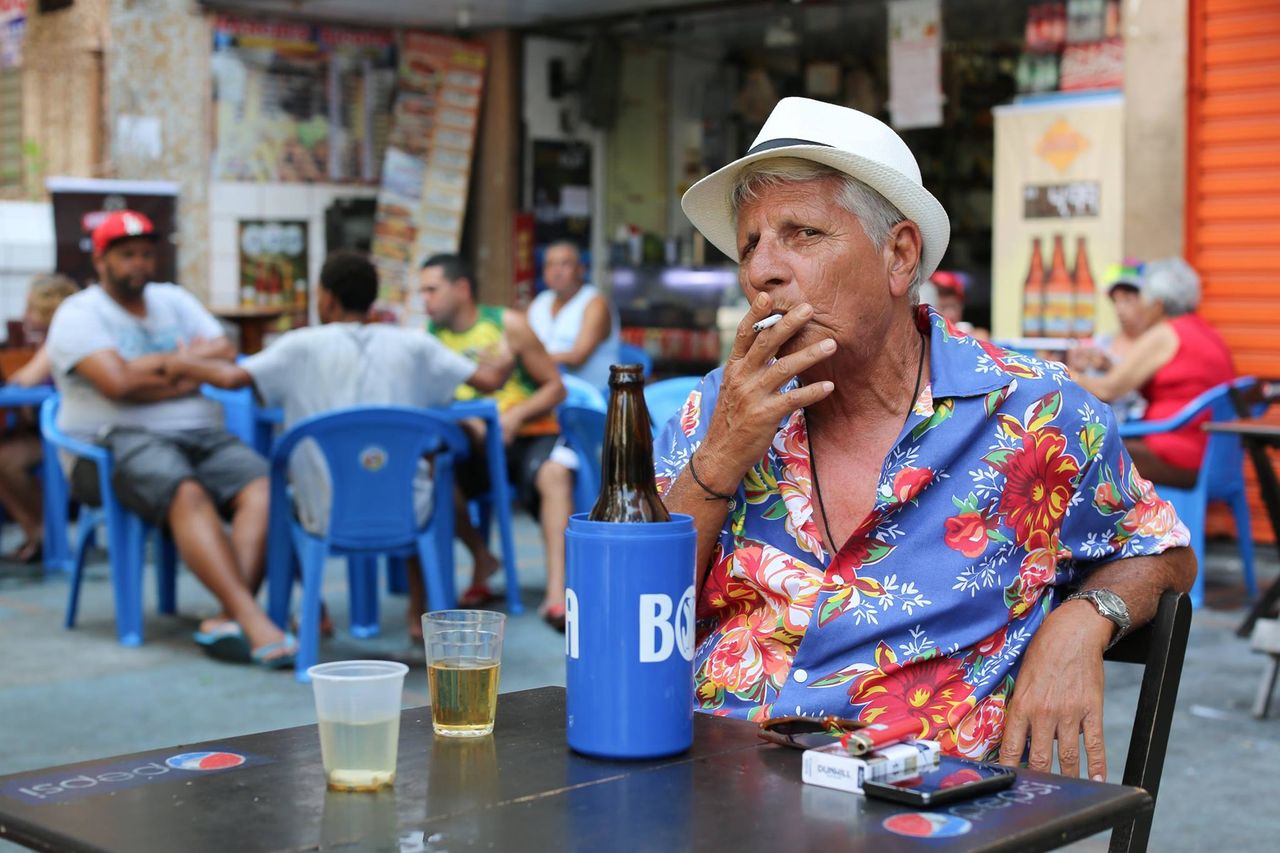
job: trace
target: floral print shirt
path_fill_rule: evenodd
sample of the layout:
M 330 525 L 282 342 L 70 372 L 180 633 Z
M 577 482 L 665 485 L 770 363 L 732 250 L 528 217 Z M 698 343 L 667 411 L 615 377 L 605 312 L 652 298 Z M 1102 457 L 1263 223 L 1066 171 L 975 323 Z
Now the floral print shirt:
M 1069 380 L 1064 369 L 961 334 L 935 312 L 922 306 L 917 322 L 931 337 L 930 382 L 921 392 L 881 470 L 874 508 L 836 555 L 827 554 L 814 514 L 810 458 L 804 415 L 797 411 L 782 423 L 767 453 L 748 473 L 733 499 L 697 603 L 696 709 L 755 720 L 782 714 L 833 714 L 870 721 L 910 716 L 919 722 L 919 736 L 941 740 L 946 751 L 979 759 L 996 757 L 1020 658 L 1054 603 L 1054 592 L 1114 559 L 1153 554 L 1188 543 L 1187 529 L 1132 466 L 1109 408 Z M 699 445 L 715 406 L 722 375 L 719 369 L 706 376 L 656 440 L 656 474 L 664 495 Z

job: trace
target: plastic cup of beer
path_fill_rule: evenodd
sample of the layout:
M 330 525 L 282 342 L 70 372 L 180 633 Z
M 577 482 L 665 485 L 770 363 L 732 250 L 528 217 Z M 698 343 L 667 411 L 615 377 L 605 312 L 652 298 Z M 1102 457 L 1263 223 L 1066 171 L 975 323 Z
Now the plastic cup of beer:
M 375 791 L 393 784 L 395 780 L 402 690 L 408 667 L 395 661 L 356 660 L 320 664 L 307 669 L 313 685 L 320 735 L 322 760 L 329 789 L 337 791 Z
M 426 613 L 422 617 L 433 727 L 435 734 L 448 737 L 476 737 L 491 734 L 494 724 L 505 619 L 505 614 L 481 610 L 446 610 Z

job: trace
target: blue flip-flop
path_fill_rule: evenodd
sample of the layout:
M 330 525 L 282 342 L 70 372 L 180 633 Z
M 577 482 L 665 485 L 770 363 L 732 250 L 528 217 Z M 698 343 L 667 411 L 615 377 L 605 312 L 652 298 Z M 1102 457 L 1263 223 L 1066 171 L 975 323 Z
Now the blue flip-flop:
M 264 646 L 251 651 L 251 659 L 254 664 L 271 670 L 290 668 L 294 667 L 298 649 L 297 638 L 291 633 L 286 632 L 284 640 Z M 285 648 L 291 648 L 289 652 L 272 657 L 272 653 Z
M 193 640 L 199 645 L 213 658 L 229 662 L 246 663 L 253 661 L 249 643 L 240 625 L 229 619 L 209 631 L 198 631 L 193 634 Z

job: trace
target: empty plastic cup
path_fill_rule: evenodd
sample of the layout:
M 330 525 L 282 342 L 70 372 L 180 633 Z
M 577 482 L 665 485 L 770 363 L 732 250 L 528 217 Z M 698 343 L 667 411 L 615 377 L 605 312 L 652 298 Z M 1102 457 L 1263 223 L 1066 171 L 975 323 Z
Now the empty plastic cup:
M 319 726 L 322 760 L 330 790 L 339 791 L 375 791 L 393 784 L 395 779 L 403 682 L 409 668 L 403 664 L 386 661 L 359 660 L 327 663 L 311 667 L 308 671 L 313 687 Z

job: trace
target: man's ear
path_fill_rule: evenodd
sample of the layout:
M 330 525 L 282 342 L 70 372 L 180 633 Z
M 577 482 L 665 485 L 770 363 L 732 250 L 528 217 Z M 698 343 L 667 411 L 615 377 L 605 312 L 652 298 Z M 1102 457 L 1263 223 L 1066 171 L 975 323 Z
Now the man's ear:
M 921 261 L 922 251 L 922 239 L 917 225 L 909 220 L 905 220 L 891 227 L 884 250 L 891 293 L 896 297 L 906 297 Z

